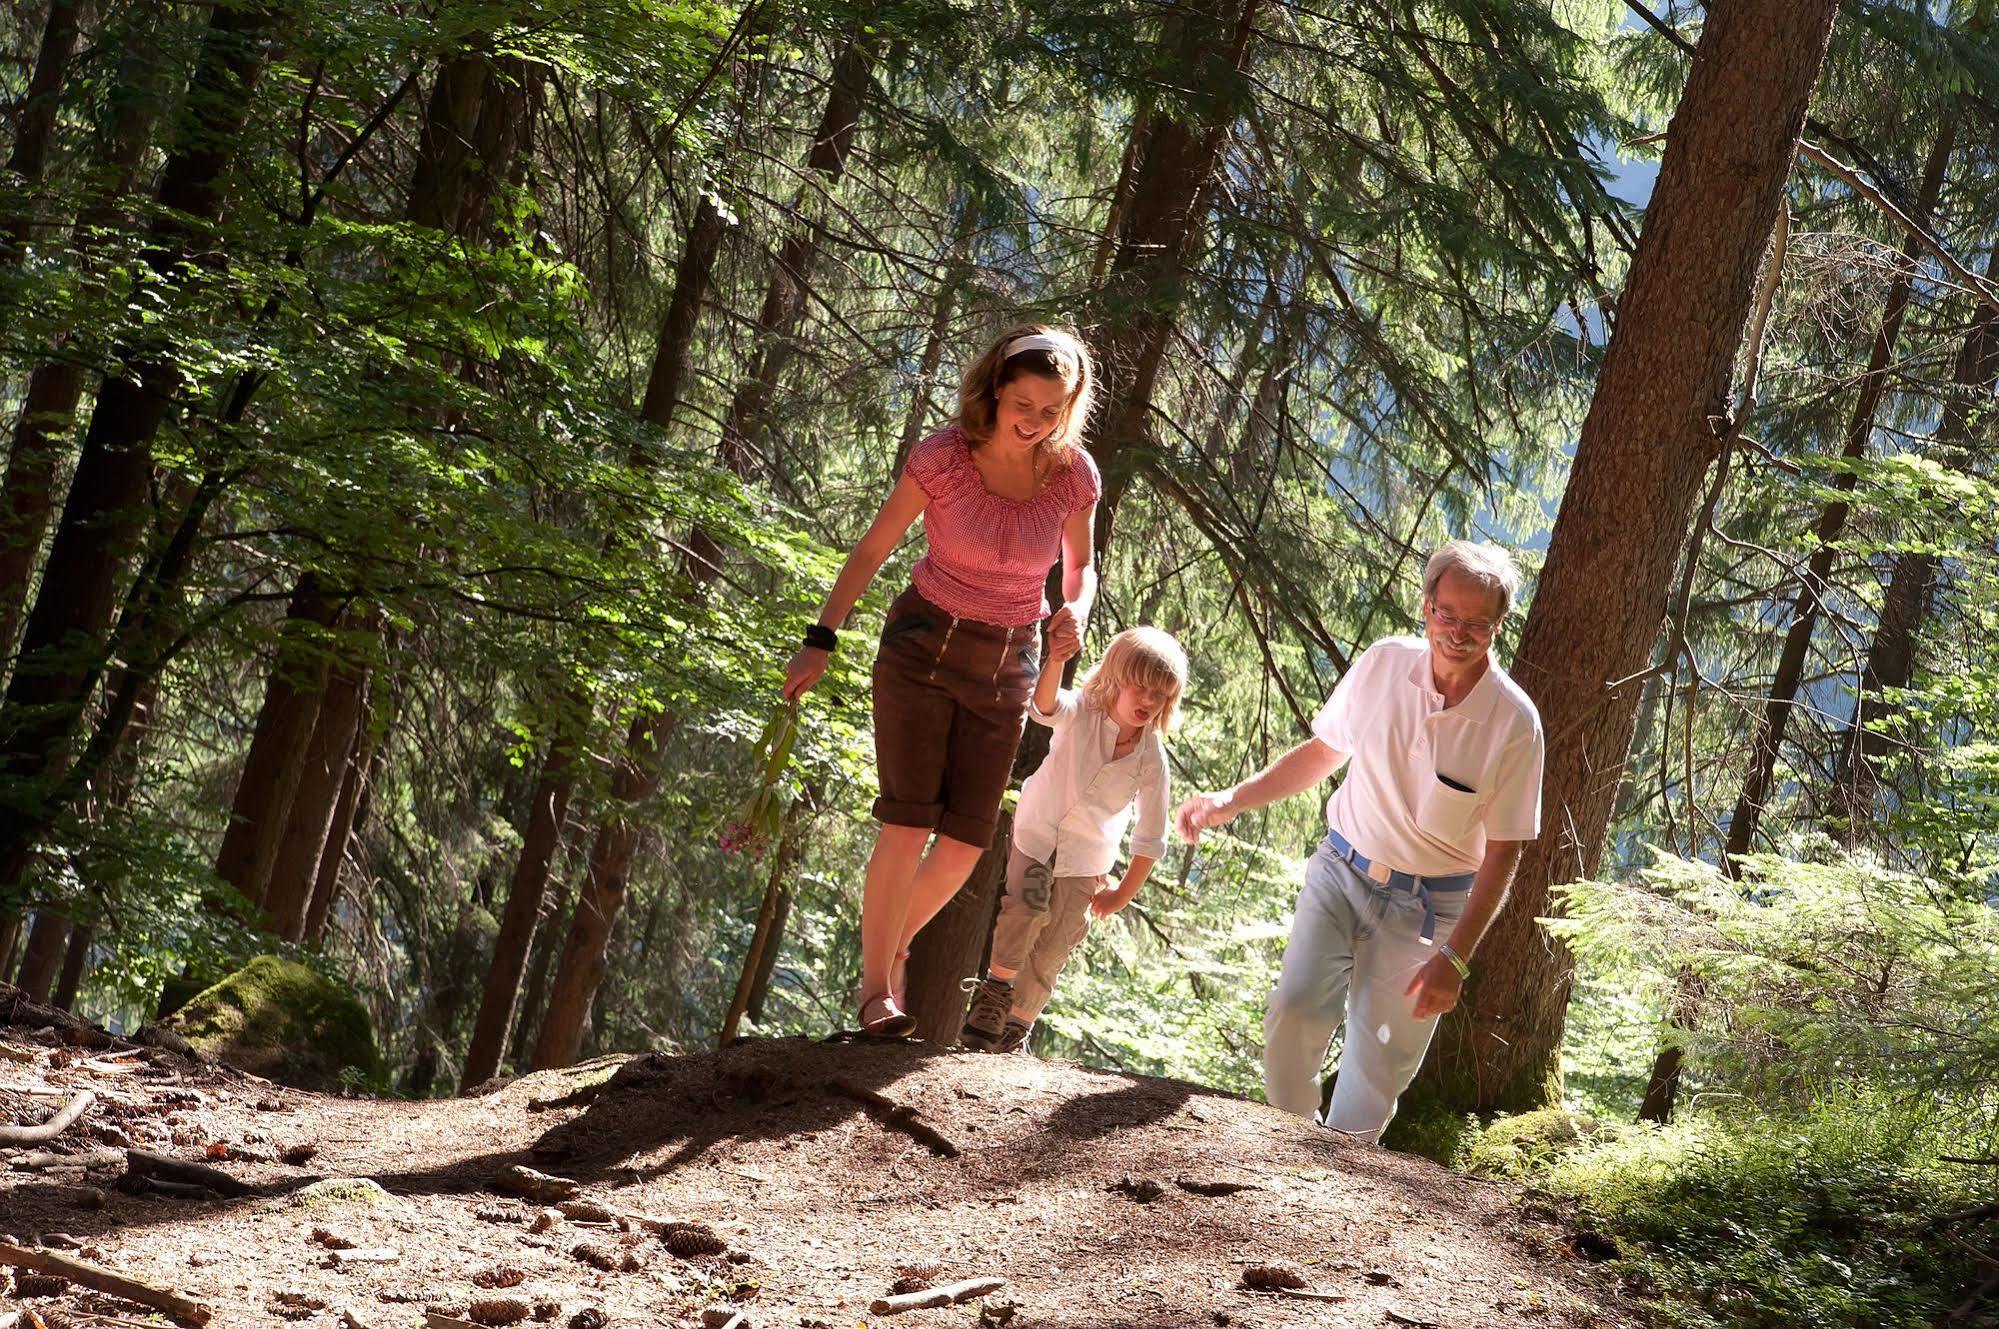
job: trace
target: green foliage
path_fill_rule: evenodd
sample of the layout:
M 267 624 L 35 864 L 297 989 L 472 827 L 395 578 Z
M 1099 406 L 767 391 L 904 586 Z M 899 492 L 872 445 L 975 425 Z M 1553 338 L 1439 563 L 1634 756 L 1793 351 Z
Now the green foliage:
M 1664 1130 L 1648 1128 L 1600 1136 L 1594 1144 L 1520 1161 L 1545 1190 L 1575 1206 L 1578 1226 L 1615 1245 L 1627 1284 L 1651 1304 L 1661 1323 L 1694 1329 L 1801 1324 L 1919 1329 L 1962 1298 L 1977 1269 L 1976 1257 L 1962 1244 L 1937 1239 L 1953 1212 L 1977 1196 L 1963 1170 L 1935 1161 L 1950 1141 L 1911 1122 L 1906 1105 L 1878 1096 L 1819 1102 L 1805 1112 L 1774 1117 L 1739 1111 L 1704 1112 Z
M 1550 925 L 1574 947 L 1582 964 L 1617 974 L 1664 1009 L 1694 1005 L 1672 1030 L 1700 1083 L 1712 1091 L 1742 1095 L 1770 1110 L 1795 1110 L 1839 1096 L 1855 1083 L 1909 1104 L 1979 1141 L 1999 1141 L 1999 1101 L 1988 1069 L 1999 1060 L 1999 922 L 1989 904 L 1966 886 L 1895 871 L 1868 857 L 1820 849 L 1820 862 L 1759 854 L 1745 861 L 1743 881 L 1731 881 L 1710 866 L 1661 856 L 1633 884 L 1581 883 L 1566 888 L 1567 918 Z

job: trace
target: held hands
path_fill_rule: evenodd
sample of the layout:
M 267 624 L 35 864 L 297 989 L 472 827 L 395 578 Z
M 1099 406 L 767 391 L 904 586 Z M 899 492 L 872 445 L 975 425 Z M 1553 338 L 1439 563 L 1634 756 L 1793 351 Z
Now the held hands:
M 786 680 L 782 690 L 783 697 L 788 701 L 795 701 L 816 684 L 827 670 L 830 657 L 827 651 L 814 647 L 801 647 L 788 663 Z
M 1177 810 L 1175 820 L 1176 828 L 1183 839 L 1191 844 L 1198 844 L 1203 830 L 1231 822 L 1237 814 L 1231 791 L 1199 794 L 1184 801 Z
M 1458 1004 L 1463 981 L 1448 956 L 1439 953 L 1433 955 L 1420 966 L 1405 991 L 1405 996 L 1415 996 L 1413 1016 L 1420 1020 L 1447 1013 Z
M 1050 662 L 1064 661 L 1080 652 L 1084 622 L 1071 605 L 1065 603 L 1050 616 L 1047 625 Z

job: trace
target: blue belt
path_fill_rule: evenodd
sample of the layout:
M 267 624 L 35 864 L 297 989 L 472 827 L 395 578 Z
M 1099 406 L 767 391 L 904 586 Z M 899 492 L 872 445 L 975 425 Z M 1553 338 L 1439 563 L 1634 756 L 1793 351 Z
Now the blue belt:
M 1339 857 L 1348 862 L 1372 882 L 1394 889 L 1412 892 L 1421 900 L 1425 913 L 1421 936 L 1425 943 L 1433 942 L 1436 916 L 1431 896 L 1436 892 L 1450 893 L 1469 889 L 1474 882 L 1475 873 L 1425 877 L 1391 869 L 1375 863 L 1360 853 L 1337 831 L 1329 828 L 1324 841 Z

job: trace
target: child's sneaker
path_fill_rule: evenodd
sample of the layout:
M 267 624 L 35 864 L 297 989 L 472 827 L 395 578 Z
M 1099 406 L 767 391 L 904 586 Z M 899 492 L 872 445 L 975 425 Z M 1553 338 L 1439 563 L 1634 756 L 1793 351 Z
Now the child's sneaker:
M 1033 1030 L 1032 1023 L 1009 1017 L 991 1050 L 996 1053 L 1007 1054 L 1023 1050 Z
M 992 1051 L 1001 1037 L 1012 1007 L 1013 987 L 1010 981 L 987 977 L 976 984 L 965 1022 L 961 1031 L 960 1042 L 963 1046 L 982 1051 Z

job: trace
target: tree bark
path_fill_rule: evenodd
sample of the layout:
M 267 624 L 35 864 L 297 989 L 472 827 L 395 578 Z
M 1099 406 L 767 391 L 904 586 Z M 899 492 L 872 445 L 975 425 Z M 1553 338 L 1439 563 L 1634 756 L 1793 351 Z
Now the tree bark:
M 51 1003 L 59 1009 L 73 1010 L 82 979 L 85 973 L 94 939 L 94 929 L 87 925 L 73 923 L 62 968 Z
M 181 384 L 171 360 L 128 346 L 120 354 L 128 370 L 108 377 L 101 388 L 0 712 L 0 778 L 32 792 L 17 796 L 0 832 L 0 895 L 20 881 L 32 846 L 60 813 L 60 806 L 37 794 L 61 775 L 93 685 L 105 666 L 104 641 L 122 572 L 144 536 L 151 465 L 150 446 Z M 184 264 L 204 258 L 202 224 L 218 217 L 233 158 L 268 52 L 273 12 L 261 3 L 214 8 L 156 194 L 160 209 L 150 226 L 145 263 L 162 282 L 179 282 Z
M 299 775 L 263 902 L 273 935 L 293 943 L 303 939 L 324 853 L 356 750 L 355 738 L 362 714 L 368 674 L 367 665 L 352 657 L 335 666 L 320 702 L 311 736 L 298 763 Z M 349 628 L 352 633 L 374 636 L 378 629 L 373 614 Z
M 1860 678 L 1854 719 L 1844 733 L 1834 769 L 1831 812 L 1840 838 L 1849 845 L 1860 845 L 1870 837 L 1883 764 L 1897 745 L 1888 729 L 1900 707 L 1887 694 L 1908 686 L 1914 677 L 1918 629 L 1928 616 L 1939 573 L 1938 556 L 1926 550 L 1908 549 L 1895 554 L 1883 602 Z M 1981 304 L 1955 360 L 1951 393 L 1947 394 L 1932 449 L 1948 465 L 1964 467 L 1975 415 L 1987 406 L 1992 385 L 1999 376 L 1999 320 L 1989 306 Z M 1986 279 L 1999 276 L 1999 247 L 1987 258 Z
M 632 721 L 614 778 L 608 809 L 594 839 L 586 873 L 556 970 L 535 1048 L 534 1069 L 541 1070 L 570 1065 L 581 1047 L 590 1011 L 607 967 L 605 949 L 628 891 L 630 870 L 641 829 L 632 816 L 636 805 L 648 800 L 658 789 L 663 751 L 675 725 L 670 717 L 654 715 Z
M 1670 132 L 1661 169 L 1512 671 L 1539 707 L 1547 738 L 1541 837 L 1525 853 L 1508 903 L 1485 939 L 1459 1007 L 1445 1018 L 1416 1085 L 1449 1111 L 1521 1111 L 1560 1101 L 1560 1047 L 1573 969 L 1571 953 L 1535 921 L 1554 908 L 1553 885 L 1595 874 L 1632 733 L 1639 675 L 1652 654 L 1702 482 L 1728 434 L 1731 384 L 1752 305 L 1758 270 L 1769 249 L 1810 96 L 1829 42 L 1836 0 L 1746 0 L 1711 10 Z
M 1840 496 L 1824 506 L 1815 529 L 1815 544 L 1799 584 L 1790 622 L 1752 745 L 1751 759 L 1727 832 L 1721 868 L 1732 877 L 1739 871 L 1737 860 L 1752 849 L 1790 717 L 1802 681 L 1811 641 L 1827 595 L 1836 549 L 1851 508 L 1846 496 L 1856 487 L 1858 475 L 1849 468 L 1833 476 L 1832 487 Z M 1916 277 L 1925 253 L 1913 238 L 1905 241 L 1843 443 L 1842 458 L 1850 463 L 1865 457 Z M 1926 228 L 1935 210 L 1954 145 L 1956 117 L 1947 115 L 1924 167 L 1914 211 L 1915 219 Z
M 51 908 L 43 908 L 36 911 L 23 956 L 18 983 L 30 1001 L 40 1004 L 48 1001 L 65 954 L 72 922 L 66 914 Z
M 1232 86 L 1247 57 L 1258 0 L 1204 0 L 1175 10 L 1166 39 L 1199 117 L 1191 120 L 1156 112 L 1134 121 L 1130 179 L 1119 184 L 1128 197 L 1104 289 L 1097 296 L 1101 322 L 1091 344 L 1101 375 L 1100 404 L 1091 433 L 1091 449 L 1105 480 L 1096 520 L 1096 555 L 1100 563 L 1112 536 L 1114 509 L 1136 466 L 1152 445 L 1151 409 L 1164 354 L 1178 311 L 1177 285 L 1204 232 L 1201 220 L 1235 105 L 1218 90 Z M 1010 847 L 1011 817 L 1003 817 L 992 844 L 977 862 L 960 891 L 914 939 L 907 970 L 906 1009 L 916 1018 L 918 1037 L 948 1042 L 959 1035 L 968 998 L 961 985 L 981 964 L 989 940 Z M 1023 780 L 1037 768 L 1047 749 L 1046 730 L 1029 724 L 1015 761 L 1014 780 Z M 1060 599 L 1059 579 L 1051 574 L 1051 598 Z
M 569 899 L 558 878 L 555 891 L 544 903 L 533 959 L 522 994 L 508 1053 L 508 1059 L 517 1066 L 529 1064 L 533 1048 L 538 1039 L 553 961 L 559 949 L 558 936 L 567 936 L 559 926 L 569 912 Z
M 353 753 L 347 763 L 345 775 L 316 871 L 312 898 L 307 910 L 301 939 L 309 944 L 322 944 L 327 923 L 338 895 L 340 878 L 350 845 L 365 825 L 373 783 L 384 760 L 373 717 L 366 713 L 357 724 Z M 371 698 L 381 689 L 376 682 Z
M 768 416 L 780 380 L 796 349 L 793 339 L 804 314 L 811 273 L 825 235 L 823 198 L 806 194 L 798 205 L 807 220 L 793 227 L 779 251 L 758 319 L 756 345 L 749 368 L 733 398 L 722 431 L 721 453 L 726 465 L 739 474 L 747 474 L 761 449 Z M 817 177 L 820 194 L 829 194 L 842 178 L 866 97 L 874 52 L 872 41 L 851 41 L 834 61 L 828 101 L 808 155 L 807 168 Z
M 969 257 L 977 216 L 976 204 L 969 195 L 962 201 L 953 231 L 954 239 L 945 259 L 933 301 L 932 314 L 912 385 L 909 404 L 890 473 L 891 483 L 900 475 L 909 454 L 922 437 L 933 411 L 929 387 L 940 366 L 950 327 L 950 321 L 970 268 Z
M 246 756 L 215 865 L 216 875 L 231 884 L 252 906 L 264 905 L 287 820 L 305 768 L 299 758 L 313 734 L 329 668 L 325 631 L 333 625 L 339 609 L 324 593 L 316 576 L 306 576 L 294 594 L 266 682 L 265 695 Z
M 461 1092 L 492 1078 L 498 1071 L 509 1040 L 521 984 L 543 905 L 553 861 L 559 849 L 569 803 L 574 787 L 576 754 L 572 744 L 559 741 L 551 748 L 531 800 L 520 853 L 517 859 L 460 1080 Z
M 50 0 L 29 85 L 16 119 L 15 136 L 5 169 L 30 191 L 42 180 L 63 89 L 78 40 L 82 5 L 80 0 Z M 0 234 L 0 270 L 17 267 L 31 242 L 37 223 L 32 214 L 32 192 L 24 193 L 22 216 L 12 220 Z
M 631 807 L 653 796 L 661 775 L 660 764 L 676 718 L 662 714 L 637 717 L 630 725 L 618 763 L 611 799 L 593 842 L 586 881 L 580 889 L 536 1043 L 533 1067 L 544 1069 L 570 1064 L 577 1054 L 606 966 L 605 949 L 626 896 L 639 829 L 631 822 Z M 781 248 L 759 317 L 757 351 L 725 418 L 719 450 L 722 461 L 739 475 L 748 475 L 761 438 L 772 396 L 804 307 L 806 283 L 823 236 L 823 224 L 813 220 L 799 227 Z M 872 46 L 854 41 L 835 60 L 828 101 L 807 160 L 823 191 L 832 191 L 843 173 L 867 90 Z M 684 563 L 691 598 L 719 572 L 721 548 L 710 532 L 697 526 L 689 535 Z M 678 357 L 655 357 L 654 374 L 671 373 L 674 392 L 648 390 L 645 399 L 648 423 L 668 427 L 684 367 Z M 807 199 L 804 209 L 815 216 L 821 211 Z

